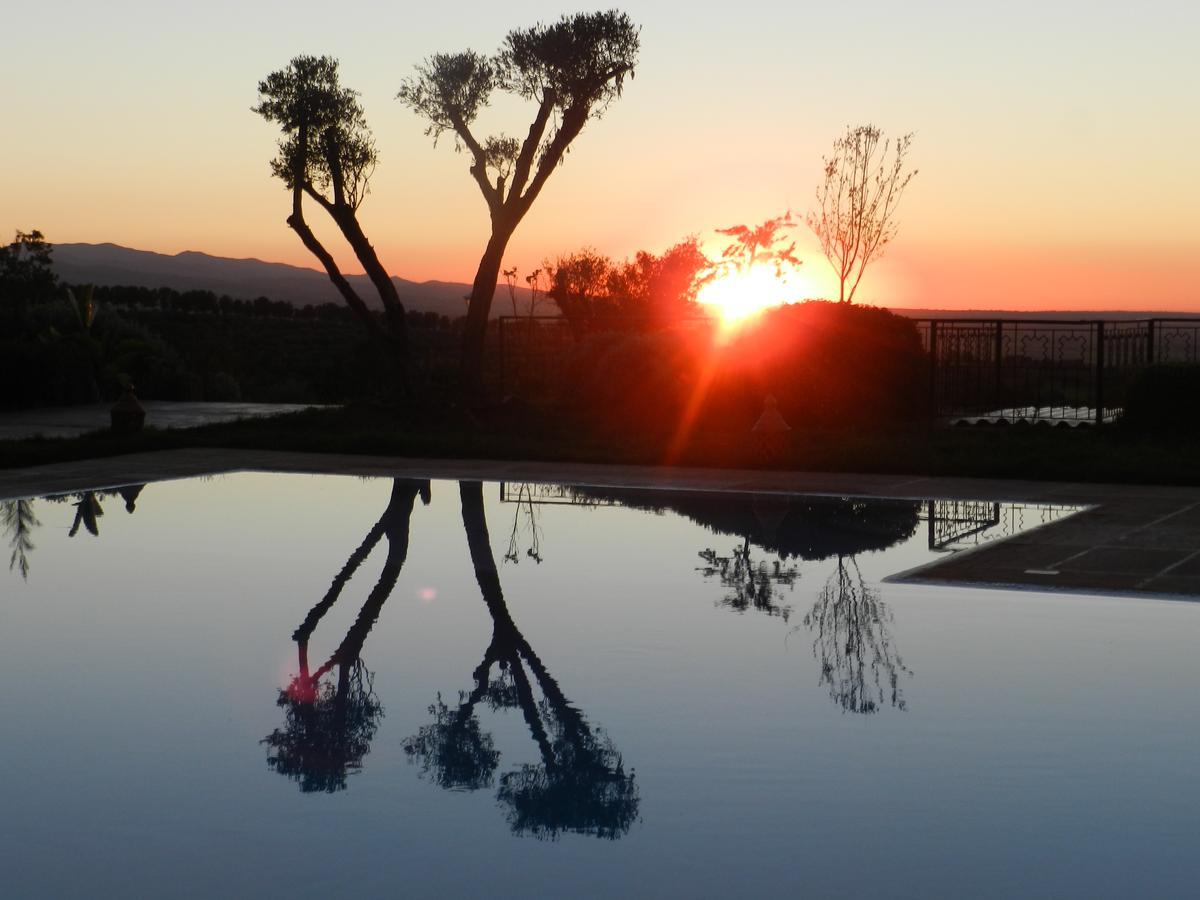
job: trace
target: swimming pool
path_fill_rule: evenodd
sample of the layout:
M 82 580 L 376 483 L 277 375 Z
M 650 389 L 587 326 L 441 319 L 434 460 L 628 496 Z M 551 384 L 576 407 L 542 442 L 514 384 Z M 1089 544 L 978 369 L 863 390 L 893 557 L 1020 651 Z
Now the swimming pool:
M 1200 820 L 1194 764 L 1200 718 L 1194 683 L 1200 607 L 1181 601 L 929 586 L 885 580 L 939 558 L 1070 515 L 1071 507 L 778 495 L 696 494 L 566 486 L 241 473 L 4 504 L 11 560 L 0 605 L 3 802 L 0 878 L 6 896 L 796 896 L 1170 896 L 1188 893 L 1200 872 L 1192 845 Z

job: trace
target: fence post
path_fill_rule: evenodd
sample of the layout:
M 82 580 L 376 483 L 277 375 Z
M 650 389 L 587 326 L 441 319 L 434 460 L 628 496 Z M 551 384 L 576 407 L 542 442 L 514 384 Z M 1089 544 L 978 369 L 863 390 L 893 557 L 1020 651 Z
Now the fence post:
M 1146 365 L 1149 366 L 1153 365 L 1155 361 L 1155 328 L 1156 320 L 1152 318 L 1147 321 Z
M 1104 424 L 1105 398 L 1104 394 L 1105 374 L 1105 324 L 1102 320 L 1096 322 L 1096 351 L 1095 355 L 1096 369 L 1095 401 L 1096 405 L 1095 414 L 1095 423 L 1098 427 Z
M 937 379 L 938 357 L 938 321 L 935 319 L 930 322 L 929 350 L 930 356 L 929 394 L 931 424 L 936 421 L 938 409 L 937 404 Z
M 1003 405 L 1001 399 L 1003 348 L 1003 320 L 996 320 L 994 343 L 994 365 L 995 405 L 998 410 L 1002 410 Z
M 498 321 L 498 331 L 499 343 L 498 358 L 499 396 L 501 400 L 506 396 L 505 346 L 506 342 L 505 337 L 506 318 L 501 316 Z

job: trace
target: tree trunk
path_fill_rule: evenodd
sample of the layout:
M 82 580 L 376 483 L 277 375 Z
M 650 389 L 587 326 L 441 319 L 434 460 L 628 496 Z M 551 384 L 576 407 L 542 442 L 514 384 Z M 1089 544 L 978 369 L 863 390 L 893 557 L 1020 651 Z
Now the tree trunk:
M 396 349 L 403 358 L 407 356 L 408 350 L 405 308 L 400 300 L 394 283 L 378 258 L 377 253 L 362 229 L 353 210 L 344 207 L 336 210 L 335 219 L 343 234 L 379 295 L 384 307 L 388 330 Z
M 486 335 L 491 305 L 496 289 L 505 251 L 513 230 L 511 227 L 496 225 L 481 260 L 472 286 L 463 338 L 460 375 L 462 389 L 470 396 L 479 397 L 483 392 L 483 372 L 486 342 Z
M 388 508 L 383 517 L 384 527 L 383 533 L 387 540 L 388 551 L 380 576 L 343 640 L 328 661 L 314 677 L 319 678 L 335 665 L 339 666 L 339 673 L 345 672 L 359 657 L 364 643 L 379 616 L 384 604 L 391 595 L 408 555 L 411 519 L 416 497 L 423 493 L 424 488 L 421 482 L 395 478 Z

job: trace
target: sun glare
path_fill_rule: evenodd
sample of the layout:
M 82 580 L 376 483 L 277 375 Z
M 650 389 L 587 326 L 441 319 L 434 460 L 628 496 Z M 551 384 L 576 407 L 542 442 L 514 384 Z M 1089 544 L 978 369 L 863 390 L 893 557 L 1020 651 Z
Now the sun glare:
M 759 264 L 744 270 L 732 270 L 709 281 L 698 292 L 697 301 L 719 316 L 724 330 L 732 330 L 759 313 L 792 300 L 800 299 L 800 288 L 798 274 L 794 268 L 778 273 L 772 264 Z

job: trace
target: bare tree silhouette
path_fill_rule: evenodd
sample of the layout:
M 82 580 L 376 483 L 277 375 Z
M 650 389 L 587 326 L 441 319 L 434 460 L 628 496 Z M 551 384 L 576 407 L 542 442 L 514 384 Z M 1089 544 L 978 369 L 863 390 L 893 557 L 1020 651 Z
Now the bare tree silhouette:
M 521 556 L 522 537 L 528 535 L 528 545 L 523 555 L 539 564 L 542 562 L 541 547 L 542 530 L 537 520 L 537 513 L 533 502 L 532 485 L 526 482 L 519 485 L 507 552 L 503 555 L 506 562 L 519 563 Z
M 891 611 L 878 592 L 866 584 L 854 556 L 844 557 L 839 555 L 837 565 L 822 589 L 815 604 L 803 620 L 805 626 L 815 631 L 813 651 L 821 666 L 820 682 L 828 686 L 831 698 L 847 712 L 867 714 L 877 712 L 885 703 L 902 710 L 907 709 L 899 677 L 912 675 L 894 648 L 890 631 Z
M 482 485 L 478 482 L 459 483 L 464 526 L 476 578 L 493 623 L 493 636 L 474 675 L 475 687 L 470 693 L 460 693 L 458 709 L 451 710 L 439 699 L 429 709 L 435 720 L 406 741 L 403 747 L 411 762 L 420 763 L 422 772 L 444 787 L 475 789 L 492 786 L 500 758 L 489 735 L 482 731 L 474 714 L 479 702 L 486 702 L 495 709 L 519 708 L 542 760 L 536 764 L 526 764 L 500 776 L 497 797 L 515 834 L 554 840 L 565 831 L 616 840 L 626 833 L 637 818 L 640 799 L 633 771 L 625 772 L 622 757 L 603 730 L 589 725 L 581 713 L 573 707 L 514 622 L 505 603 L 489 539 L 483 503 Z
M 875 126 L 864 125 L 847 129 L 846 134 L 835 141 L 832 155 L 824 159 L 824 179 L 816 191 L 817 209 L 808 216 L 807 221 L 839 279 L 839 302 L 851 302 L 868 264 L 880 256 L 897 231 L 895 212 L 905 189 L 917 171 L 904 171 L 905 161 L 912 139 L 912 133 L 896 138 L 892 161 L 887 160 L 892 141 L 884 140 L 881 148 L 882 131 Z

